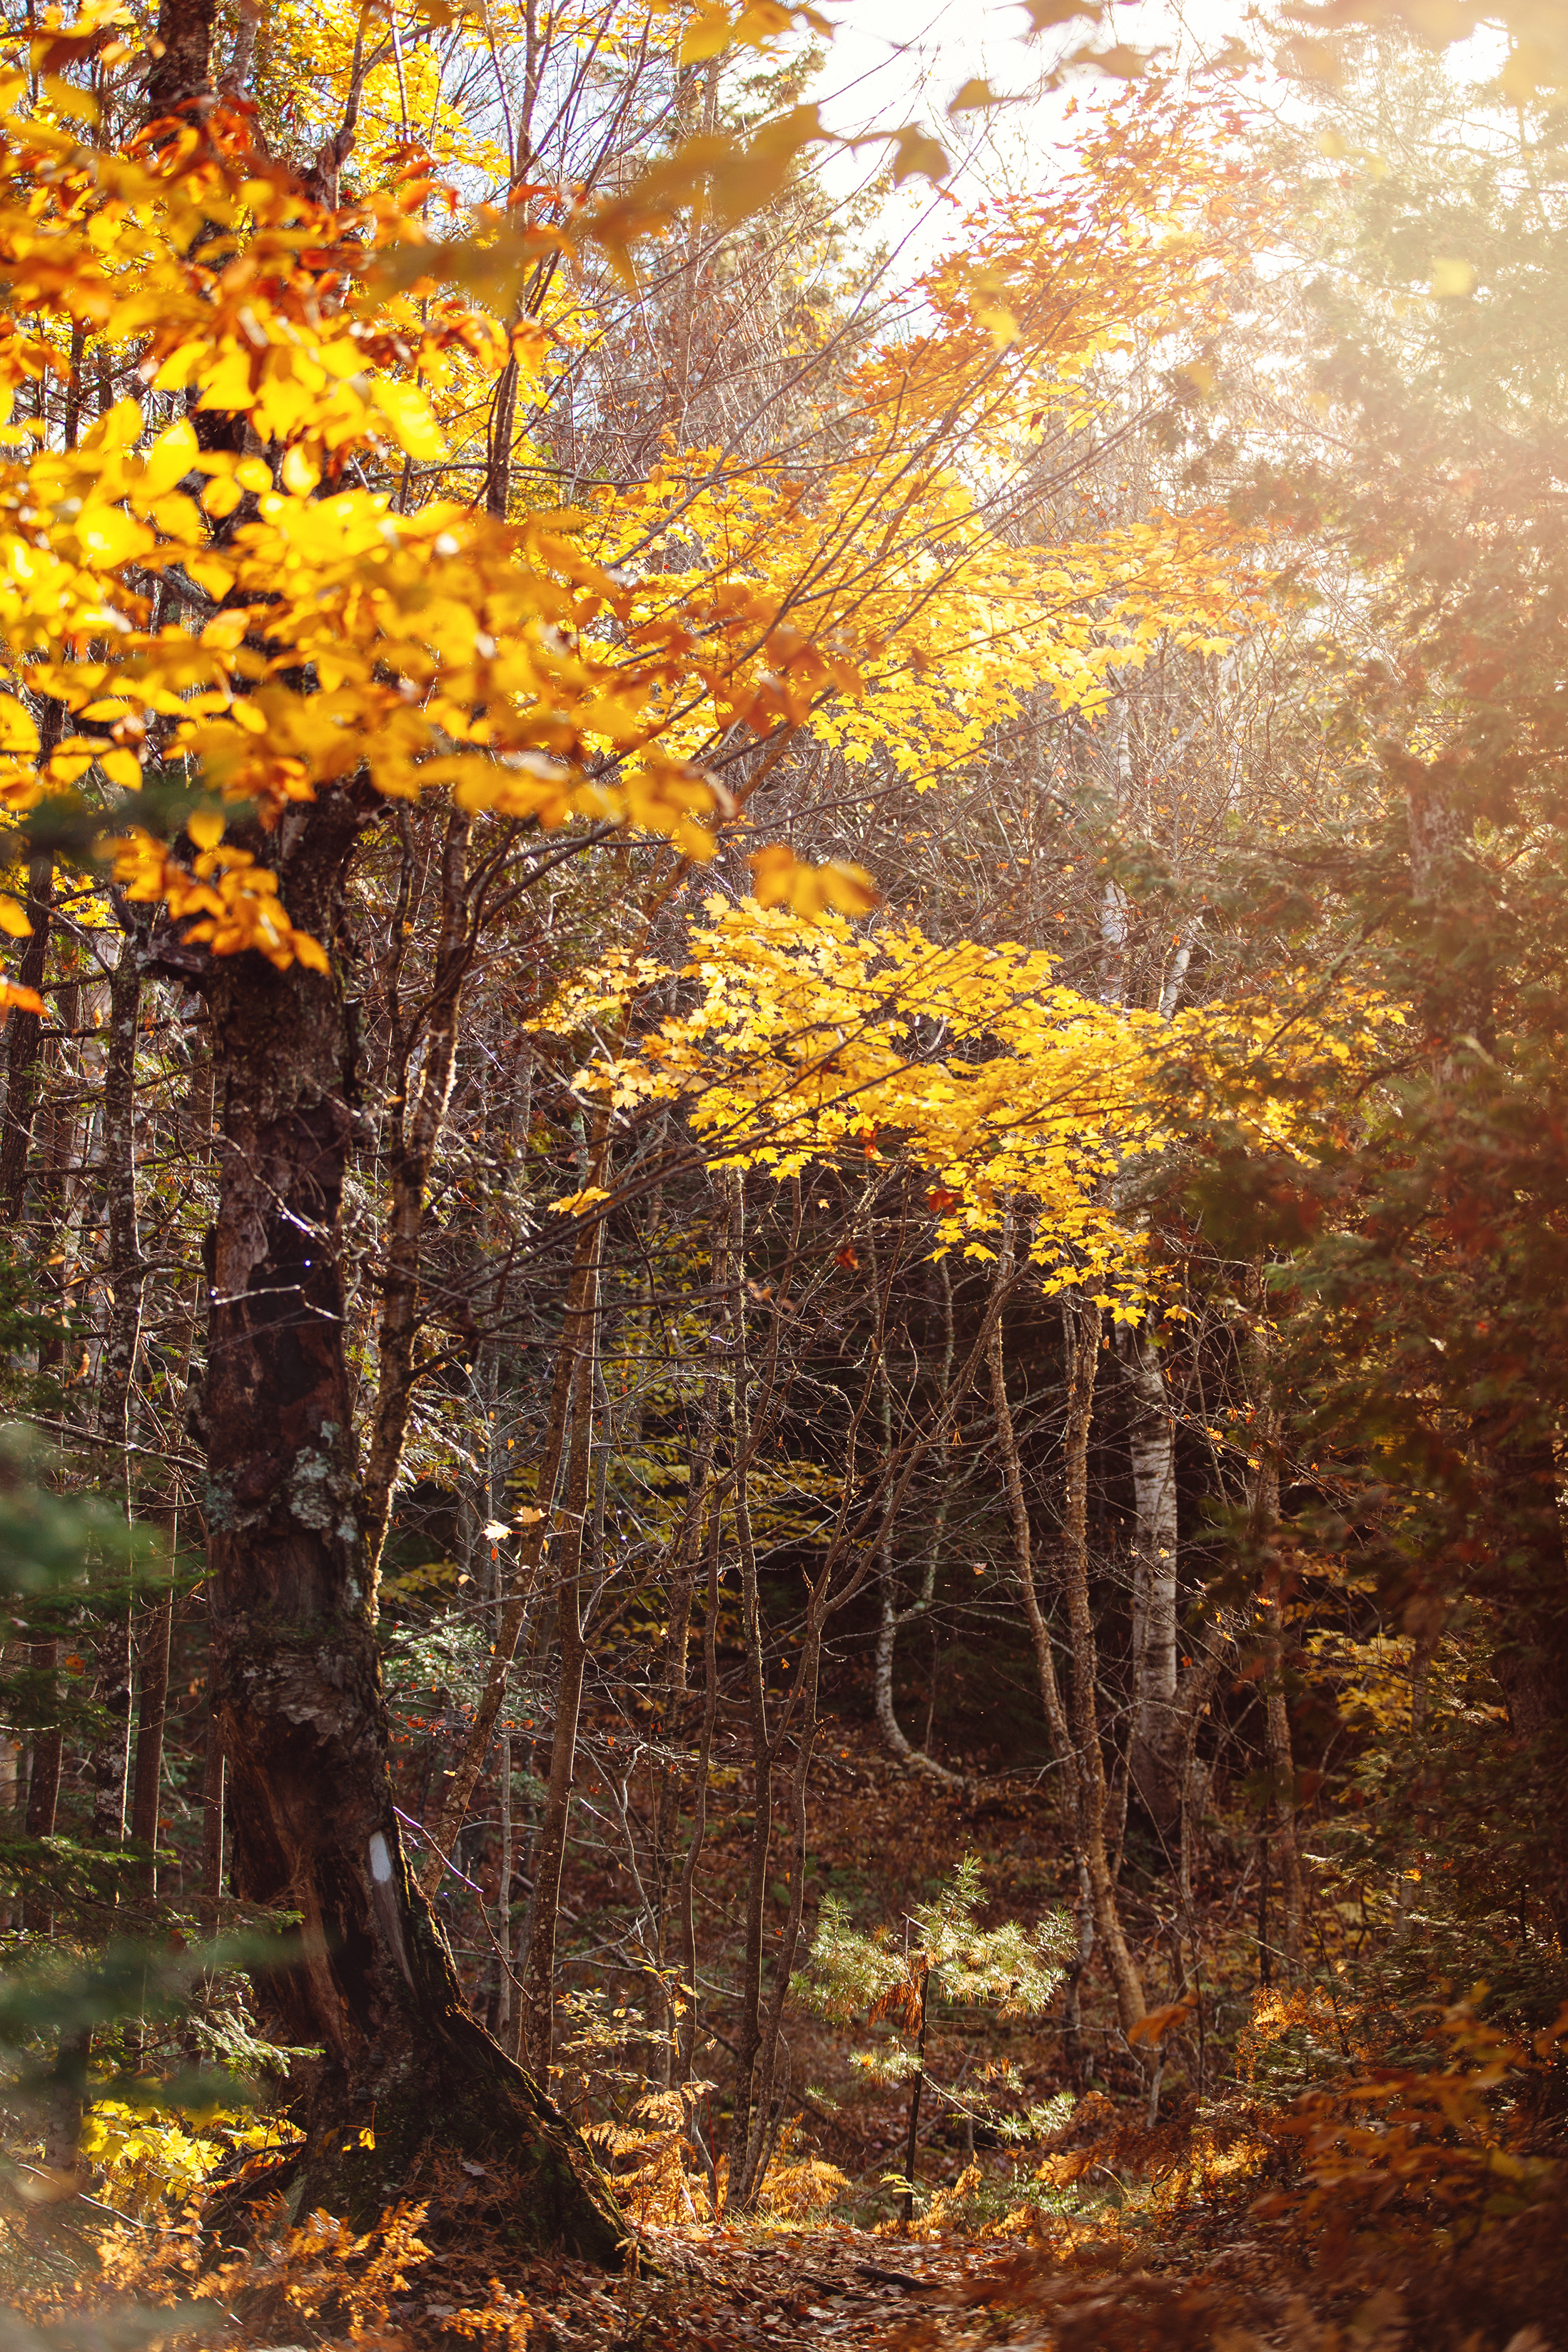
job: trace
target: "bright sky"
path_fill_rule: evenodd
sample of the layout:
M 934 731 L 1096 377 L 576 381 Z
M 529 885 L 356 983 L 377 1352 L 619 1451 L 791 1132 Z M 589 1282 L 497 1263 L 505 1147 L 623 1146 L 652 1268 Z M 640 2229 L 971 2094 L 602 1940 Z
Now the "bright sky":
M 894 232 L 901 211 L 911 259 L 923 260 L 958 215 L 952 197 L 965 209 L 988 194 L 1040 184 L 1051 176 L 1051 152 L 1068 135 L 1063 115 L 1071 98 L 1085 103 L 1124 86 L 1111 78 L 1075 73 L 1067 86 L 1017 106 L 947 118 L 948 102 L 968 79 L 985 79 L 998 93 L 1026 91 L 1055 58 L 1082 45 L 1087 36 L 1103 47 L 1109 38 L 1082 17 L 1028 43 L 1029 19 L 1018 0 L 843 0 L 837 5 L 823 8 L 837 28 L 821 79 L 812 91 L 830 127 L 845 136 L 917 121 L 940 140 L 959 167 L 942 196 L 919 179 L 906 183 L 902 202 L 881 233 Z M 1248 0 L 1125 0 L 1116 10 L 1114 37 L 1140 49 L 1175 51 L 1193 60 L 1219 51 L 1232 36 L 1256 42 Z M 830 184 L 847 194 L 883 167 L 886 151 L 870 145 L 857 153 L 827 158 L 816 167 Z

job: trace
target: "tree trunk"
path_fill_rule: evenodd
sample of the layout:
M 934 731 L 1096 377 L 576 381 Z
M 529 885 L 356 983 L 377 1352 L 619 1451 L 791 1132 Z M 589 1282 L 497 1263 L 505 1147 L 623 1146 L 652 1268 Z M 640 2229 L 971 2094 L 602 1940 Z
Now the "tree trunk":
M 878 1547 L 879 1622 L 874 1656 L 873 1694 L 878 1727 L 892 1752 L 910 1769 L 957 1791 L 967 1790 L 964 1776 L 941 1764 L 929 1751 L 929 1715 L 925 1745 L 916 1747 L 897 1720 L 893 1668 L 898 1633 L 904 1625 L 930 1614 L 945 1547 L 951 1493 L 950 1449 L 943 1449 L 940 1466 L 940 1494 L 934 1525 L 925 1542 L 921 1585 L 915 1600 L 900 1608 L 893 1551 L 894 1519 L 891 1513 L 885 1517 Z M 941 1399 L 945 1404 L 952 1381 L 956 1339 L 950 1270 L 946 1258 L 937 1262 L 944 1309 Z M 885 1456 L 891 1457 L 893 1447 L 891 1393 L 884 1350 L 879 1349 L 877 1372 Z
M 727 2210 L 735 2210 L 744 2198 L 746 2164 L 757 2092 L 756 2073 L 763 2039 L 762 1996 L 766 1899 L 774 1811 L 774 1756 L 768 1715 L 759 1588 L 749 1511 L 749 1470 L 752 1444 L 744 1285 L 744 1179 L 730 1177 L 731 1218 L 728 1259 L 731 1278 L 729 1336 L 732 1353 L 731 1404 L 735 1515 L 741 1580 L 741 1611 L 753 1783 L 753 1818 L 744 1910 L 745 1945 L 742 1963 Z
M 32 1740 L 31 1771 L 25 1827 L 28 1840 L 46 1840 L 55 1834 L 63 1762 L 63 1736 L 57 1725 L 36 1732 Z M 43 1894 L 35 1888 L 24 1896 L 23 1925 L 29 1933 L 47 1937 L 52 1928 L 52 1909 Z M 53 1637 L 30 1643 L 29 1664 L 37 1675 L 50 1676 L 51 1686 L 57 1691 L 59 1642 Z
M 144 1267 L 139 1245 L 135 1154 L 135 1062 L 142 981 L 141 950 L 134 933 L 125 929 L 110 981 L 106 1063 L 102 1103 L 107 1250 L 104 1272 L 110 1303 L 99 1366 L 98 1416 L 99 1435 L 119 1456 L 111 1459 L 114 1476 L 128 1518 L 131 1516 L 130 1462 L 130 1402 L 141 1323 Z
M 3 1127 L 0 1130 L 0 1215 L 13 1231 L 20 1221 L 26 1187 L 26 1169 L 37 1105 L 41 1057 L 41 1016 L 29 1011 L 13 1011 L 6 1023 L 7 1077 Z M 28 862 L 26 912 L 32 928 L 17 968 L 17 984 L 37 990 L 41 987 L 46 967 L 52 898 L 53 866 L 49 856 L 37 856 Z
M 218 1210 L 211 1244 L 211 1320 L 202 1413 L 206 1448 L 214 1704 L 225 1758 L 234 1893 L 247 1903 L 297 1914 L 299 1937 L 289 1960 L 267 1972 L 263 1988 L 288 2042 L 323 2046 L 303 2097 L 305 2199 L 367 2219 L 408 2188 L 432 2142 L 505 2159 L 529 2207 L 530 2233 L 612 2261 L 620 2235 L 585 2149 L 534 2084 L 498 2050 L 464 2007 L 450 1953 L 406 1867 L 391 1790 L 388 1724 L 367 1591 L 367 1550 L 345 1346 L 340 1209 L 354 1121 L 353 1035 L 340 979 L 246 954 L 212 961 L 205 978 L 222 1100 Z M 360 817 L 345 793 L 331 793 L 287 817 L 279 836 L 282 898 L 295 922 L 331 943 Z
M 1076 1832 L 1082 1812 L 1079 1762 L 1060 1688 L 1050 1624 L 1040 1601 L 1033 1565 L 1032 1536 L 1007 1381 L 1004 1324 L 998 1308 L 990 1331 L 988 1352 L 990 1390 L 1017 1568 L 1022 1591 L 1051 1751 L 1061 1775 L 1063 1810 Z M 1004 1223 L 1002 1244 L 997 1261 L 996 1289 L 999 1299 L 1011 1277 L 1014 1252 L 1014 1217 L 1009 1208 Z
M 547 1791 L 535 1852 L 530 1936 L 527 1966 L 518 1997 L 518 2057 L 547 2085 L 553 2037 L 555 1948 L 561 1881 L 569 1828 L 587 1651 L 583 1552 L 590 1502 L 593 1400 L 594 1323 L 598 1255 L 596 1246 L 581 1303 L 579 1329 L 588 1343 L 577 1356 L 572 1387 L 566 1501 L 557 1560 L 558 1686 Z M 603 1234 L 597 1223 L 592 1229 L 596 1245 Z
M 1132 1618 L 1133 1706 L 1129 1763 L 1132 1791 L 1171 1860 L 1179 1853 L 1184 1775 L 1184 1713 L 1178 1702 L 1177 1620 L 1178 1561 L 1175 1428 L 1163 1366 L 1145 1321 L 1124 1328 L 1122 1356 L 1133 1399 L 1129 1441 L 1134 1499 Z
M 557 1482 L 565 1448 L 578 1355 L 593 1349 L 600 1221 L 589 1214 L 579 1224 L 561 1337 L 553 1373 L 549 1415 L 539 1459 L 536 1488 L 538 1515 L 519 1540 L 517 1560 L 500 1610 L 485 1686 L 465 1745 L 438 1805 L 427 1858 L 420 1873 L 421 1888 L 428 1896 L 439 1883 L 444 1868 L 441 1856 L 452 1853 L 474 1789 L 486 1762 L 550 1524 Z
M 405 1023 L 395 982 L 389 990 L 389 1011 L 393 1029 L 386 1171 L 391 1192 L 378 1339 L 378 1388 L 365 1463 L 366 1547 L 372 1617 L 381 1561 L 413 1402 L 424 1216 L 431 1168 L 446 1115 L 454 1076 L 461 993 L 474 954 L 465 893 L 471 818 L 455 811 L 447 823 L 443 848 L 441 919 L 430 1001 L 417 1027 Z M 410 1087 L 415 1041 L 422 1046 L 417 1080 Z
M 912 2085 L 905 2154 L 904 2177 L 908 2186 L 903 2200 L 903 2219 L 907 2228 L 914 2221 L 919 2121 L 925 2074 L 930 1976 L 927 1969 L 921 1976 L 915 2070 Z
M 1106 1782 L 1099 1733 L 1097 1697 L 1097 1653 L 1089 1589 L 1087 1504 L 1088 1454 L 1098 1357 L 1103 1320 L 1103 1310 L 1082 1291 L 1068 1294 L 1062 1304 L 1070 1364 L 1062 1539 L 1071 1660 L 1071 1722 L 1076 1747 L 1080 1792 L 1079 1841 L 1088 1872 L 1098 1934 L 1112 1974 L 1121 2024 L 1124 2034 L 1146 2014 L 1142 1985 L 1121 1924 L 1105 1840 Z
M 153 122 L 176 113 L 208 89 L 210 80 L 210 47 L 216 16 L 215 0 L 161 0 L 157 23 L 159 50 L 149 72 L 146 89 L 147 120 Z
M 214 1717 L 209 1710 L 205 1741 L 203 1784 L 203 1827 L 199 1916 L 203 1935 L 211 1939 L 220 1932 L 225 1865 L 225 1806 L 226 1775 L 220 1732 Z
M 169 1678 L 172 1610 L 172 1593 L 165 1590 L 140 1616 L 137 1643 L 140 1681 L 131 1798 L 131 1836 L 137 1845 L 150 1850 L 141 1870 L 148 1895 L 157 1895 L 156 1851 Z
M 1272 1826 L 1263 1864 L 1263 1903 L 1266 1907 L 1270 1862 L 1278 1876 L 1282 1910 L 1279 1951 L 1288 1982 L 1299 1981 L 1304 1964 L 1304 1887 L 1296 1828 L 1296 1780 L 1285 1678 L 1283 1625 L 1278 1546 L 1274 1539 L 1280 1514 L 1279 1418 L 1268 1385 L 1262 1285 L 1259 1280 L 1257 1359 L 1264 1367 L 1255 1424 L 1259 1454 L 1253 1493 L 1253 1540 L 1260 1558 L 1260 1633 L 1265 1708 L 1265 1764 Z M 1260 1927 L 1260 1947 L 1265 1943 L 1265 1930 Z

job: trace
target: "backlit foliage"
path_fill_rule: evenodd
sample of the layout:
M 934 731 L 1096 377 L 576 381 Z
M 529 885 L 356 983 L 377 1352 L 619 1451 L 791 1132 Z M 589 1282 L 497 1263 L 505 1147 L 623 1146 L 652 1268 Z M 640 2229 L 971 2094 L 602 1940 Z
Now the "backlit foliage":
M 939 1246 L 984 1257 L 1009 1196 L 1035 1204 L 1032 1256 L 1051 1289 L 1076 1283 L 1087 1270 L 1134 1301 L 1145 1285 L 1143 1234 L 1118 1204 L 1110 1181 L 1127 1159 L 1167 1149 L 1196 1106 L 1219 1098 L 1262 1148 L 1292 1150 L 1313 1128 L 1312 1097 L 1322 1074 L 1375 1061 L 1404 1021 L 1400 1009 L 1354 985 L 1306 992 L 1294 1020 L 1258 1005 L 1192 1008 L 1169 1024 L 1154 1013 L 1102 1003 L 1060 982 L 1052 956 L 1005 943 L 938 945 L 912 926 L 858 929 L 839 914 L 808 920 L 789 911 L 713 901 L 689 941 L 692 1011 L 668 1014 L 622 1055 L 612 1045 L 580 1074 L 580 1087 L 622 1108 L 652 1098 L 680 1098 L 714 1163 L 790 1174 L 834 1156 L 872 1167 L 902 1152 L 926 1172 Z M 545 1013 L 541 1027 L 617 1037 L 634 1001 L 674 975 L 650 959 L 619 960 L 572 984 Z
M 1134 348 L 1180 356 L 1219 321 L 1258 198 L 1228 150 L 1235 125 L 1156 98 L 1110 122 L 1061 193 L 995 207 L 911 292 L 930 324 L 887 341 L 806 394 L 794 445 L 833 449 L 831 465 L 788 456 L 737 467 L 721 451 L 666 446 L 639 481 L 495 517 L 425 489 L 470 448 L 475 411 L 509 365 L 543 404 L 586 320 L 561 310 L 562 263 L 662 229 L 683 199 L 720 185 L 716 150 L 570 216 L 474 206 L 431 175 L 454 161 L 439 127 L 411 144 L 418 77 L 392 36 L 355 87 L 388 137 L 395 87 L 399 139 L 334 206 L 257 150 L 241 109 L 117 146 L 89 142 L 97 104 L 59 72 L 89 57 L 114 67 L 134 49 L 124 12 L 99 9 L 37 40 L 41 100 L 22 65 L 0 79 L 0 254 L 9 288 L 0 356 L 13 455 L 0 472 L 0 630 L 11 661 L 0 792 L 17 816 L 49 793 L 89 791 L 109 804 L 118 879 L 220 955 L 256 947 L 278 966 L 322 957 L 280 908 L 260 848 L 203 835 L 188 856 L 136 819 L 143 773 L 183 773 L 274 827 L 286 807 L 356 777 L 394 799 L 446 787 L 465 808 L 551 827 L 592 822 L 664 835 L 706 856 L 732 801 L 706 763 L 735 727 L 763 741 L 796 730 L 926 781 L 974 751 L 995 719 L 1018 710 L 1019 676 L 1045 678 L 1061 707 L 1092 711 L 1156 641 L 1223 648 L 1257 600 L 1261 548 L 1217 512 L 1160 517 L 1061 545 L 1034 543 L 1028 455 L 1044 433 L 1091 430 L 1101 403 L 1085 371 Z M 87 337 L 132 382 L 85 430 L 53 447 L 27 412 L 38 383 L 77 373 Z M 322 100 L 345 70 L 345 32 L 300 9 L 269 28 L 273 68 L 297 55 Z M 731 209 L 759 205 L 821 130 L 804 109 L 777 152 L 735 160 Z M 43 696 L 61 716 L 42 733 L 29 698 Z

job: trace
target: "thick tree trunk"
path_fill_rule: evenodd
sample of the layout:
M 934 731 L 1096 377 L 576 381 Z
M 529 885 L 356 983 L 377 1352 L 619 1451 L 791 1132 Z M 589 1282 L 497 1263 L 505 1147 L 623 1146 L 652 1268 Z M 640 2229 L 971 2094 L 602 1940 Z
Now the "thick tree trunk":
M 160 48 L 149 72 L 146 89 L 147 118 L 151 122 L 176 114 L 209 88 L 211 43 L 217 13 L 214 0 L 161 0 L 156 28 Z
M 218 1210 L 211 1253 L 211 1320 L 202 1414 L 206 1442 L 214 1704 L 225 1755 L 233 1892 L 250 1905 L 287 1908 L 300 1923 L 293 1958 L 267 1974 L 266 1991 L 288 2042 L 323 2046 L 304 2101 L 306 2200 L 369 2217 L 408 2186 L 431 2142 L 494 2156 L 519 2179 L 533 2236 L 612 2261 L 620 2236 L 585 2150 L 536 2085 L 499 2051 L 465 2009 L 447 1948 L 405 1864 L 391 1790 L 387 1716 L 367 1590 L 367 1549 L 345 1348 L 339 1213 L 354 1122 L 351 1027 L 339 979 L 246 955 L 214 961 L 206 981 L 222 1103 Z M 335 939 L 343 877 L 360 820 L 346 796 L 331 795 L 284 820 L 280 881 L 292 919 L 329 943 Z

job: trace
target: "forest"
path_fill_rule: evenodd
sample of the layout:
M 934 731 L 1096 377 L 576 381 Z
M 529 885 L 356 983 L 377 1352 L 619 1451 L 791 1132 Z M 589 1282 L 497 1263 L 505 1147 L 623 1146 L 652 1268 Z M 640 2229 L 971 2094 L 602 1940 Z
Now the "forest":
M 1568 13 L 1557 0 L 1323 0 L 1268 14 L 1025 0 L 920 25 L 856 0 L 31 0 L 0 24 L 0 2352 L 524 2352 L 812 2346 L 896 2352 L 1568 2352 Z

